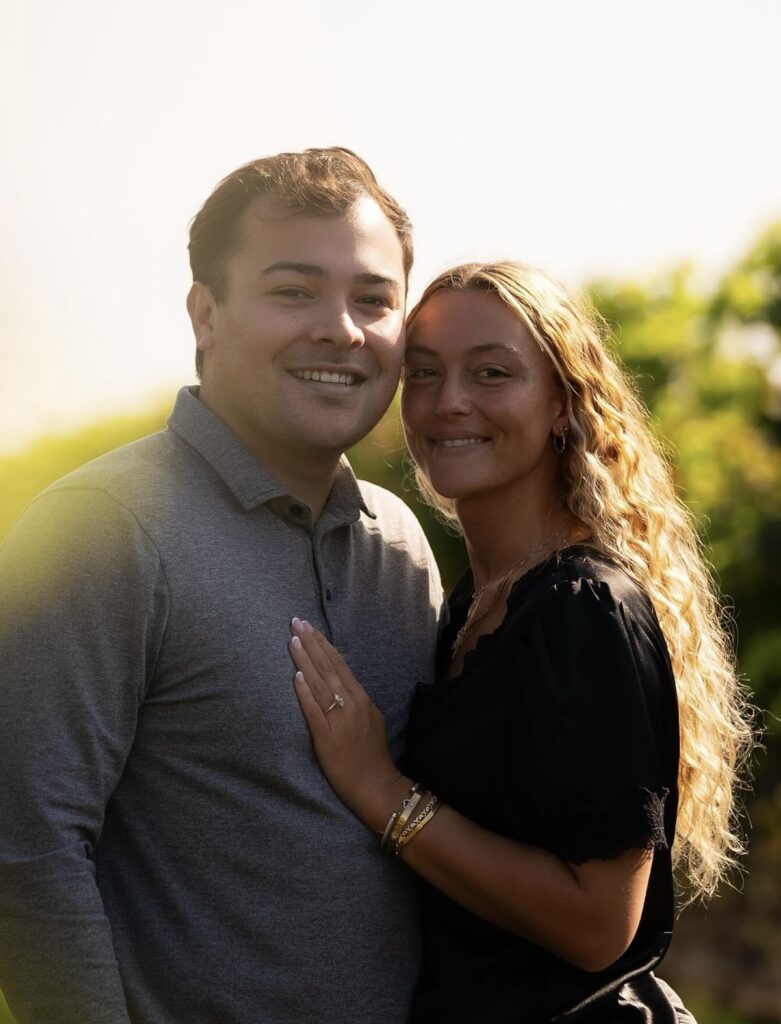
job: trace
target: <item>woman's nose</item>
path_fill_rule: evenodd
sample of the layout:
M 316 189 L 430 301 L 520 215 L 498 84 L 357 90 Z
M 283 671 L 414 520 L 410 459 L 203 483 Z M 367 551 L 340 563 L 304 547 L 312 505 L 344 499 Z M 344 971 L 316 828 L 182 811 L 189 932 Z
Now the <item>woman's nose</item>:
M 435 410 L 439 416 L 454 416 L 467 414 L 471 409 L 471 402 L 467 389 L 463 386 L 463 382 L 456 376 L 444 376 L 436 393 Z

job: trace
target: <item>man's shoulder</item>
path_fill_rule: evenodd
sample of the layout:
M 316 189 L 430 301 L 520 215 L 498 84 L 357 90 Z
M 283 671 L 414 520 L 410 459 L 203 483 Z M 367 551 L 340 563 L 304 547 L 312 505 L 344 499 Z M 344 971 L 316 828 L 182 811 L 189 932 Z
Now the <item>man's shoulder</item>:
M 193 476 L 185 446 L 170 431 L 162 431 L 142 438 L 98 456 L 51 483 L 25 506 L 10 535 L 32 531 L 34 537 L 42 531 L 55 535 L 63 541 L 79 533 L 108 535 L 117 529 L 123 531 L 128 523 L 135 522 L 146 528 L 151 524 L 170 518 L 163 510 L 174 510 L 187 505 L 187 480 Z
M 30 578 L 36 573 L 41 581 L 54 576 L 58 570 L 65 574 L 83 572 L 86 568 L 97 578 L 101 565 L 107 573 L 135 564 L 150 564 L 156 560 L 156 543 L 148 528 L 155 518 L 152 510 L 167 504 L 158 497 L 158 483 L 163 475 L 159 469 L 169 460 L 170 440 L 162 432 L 135 441 L 93 459 L 52 483 L 28 503 L 3 541 L 1 548 L 4 572 L 16 573 L 19 579 Z
M 182 446 L 170 431 L 160 431 L 134 441 L 103 454 L 86 463 L 50 484 L 42 493 L 41 497 L 72 491 L 101 491 L 123 504 L 132 504 L 149 494 L 151 489 L 159 489 L 164 480 L 170 477 L 170 466 L 180 453 Z
M 422 535 L 422 528 L 417 517 L 408 504 L 392 491 L 371 482 L 359 479 L 358 484 L 367 507 L 376 517 L 376 523 L 384 530 L 394 530 Z
M 362 518 L 368 531 L 379 535 L 385 544 L 399 547 L 411 554 L 417 565 L 424 566 L 438 580 L 438 573 L 434 556 L 425 533 L 418 518 L 410 506 L 396 494 L 376 484 L 362 480 L 357 480 L 366 505 L 375 518 Z

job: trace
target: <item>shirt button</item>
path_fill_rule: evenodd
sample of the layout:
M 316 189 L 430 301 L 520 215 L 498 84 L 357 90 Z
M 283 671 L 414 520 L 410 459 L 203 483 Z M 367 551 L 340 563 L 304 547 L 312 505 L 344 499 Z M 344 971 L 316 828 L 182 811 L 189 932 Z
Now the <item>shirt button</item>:
M 327 601 L 330 601 L 332 596 L 331 594 L 331 590 L 327 587 L 325 591 L 325 596 Z

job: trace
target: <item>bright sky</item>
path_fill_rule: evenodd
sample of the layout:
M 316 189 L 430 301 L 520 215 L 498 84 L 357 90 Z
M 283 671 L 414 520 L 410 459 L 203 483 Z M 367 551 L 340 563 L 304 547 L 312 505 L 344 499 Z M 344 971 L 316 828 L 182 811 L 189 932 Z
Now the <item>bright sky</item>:
M 0 15 L 0 145 L 0 451 L 14 450 L 35 435 L 150 404 L 192 378 L 192 340 L 183 302 L 189 283 L 186 249 L 188 222 L 220 177 L 248 159 L 288 149 L 337 144 L 357 150 L 410 213 L 416 228 L 417 261 L 411 298 L 436 271 L 457 260 L 507 255 L 539 264 L 574 284 L 596 275 L 637 276 L 689 259 L 716 275 L 735 259 L 770 218 L 781 216 L 778 47 L 781 31 L 779 0 L 406 0 L 208 0 L 5 0 Z

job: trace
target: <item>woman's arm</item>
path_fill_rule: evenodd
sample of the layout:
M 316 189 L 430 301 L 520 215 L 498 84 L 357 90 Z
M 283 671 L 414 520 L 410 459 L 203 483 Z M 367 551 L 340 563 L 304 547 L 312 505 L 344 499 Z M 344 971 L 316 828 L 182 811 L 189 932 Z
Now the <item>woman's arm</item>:
M 616 960 L 631 943 L 640 920 L 652 859 L 652 851 L 633 849 L 611 860 L 592 860 L 580 865 L 571 864 L 544 850 L 491 833 L 446 806 L 403 849 L 403 861 L 441 891 L 477 915 L 531 941 L 586 971 L 600 971 Z M 389 755 L 382 716 L 335 649 L 313 627 L 294 619 L 291 654 L 298 670 L 294 684 L 322 768 L 338 796 L 375 833 L 382 834 L 391 814 L 400 807 L 413 781 L 401 775 Z M 337 693 L 345 700 L 328 711 Z

